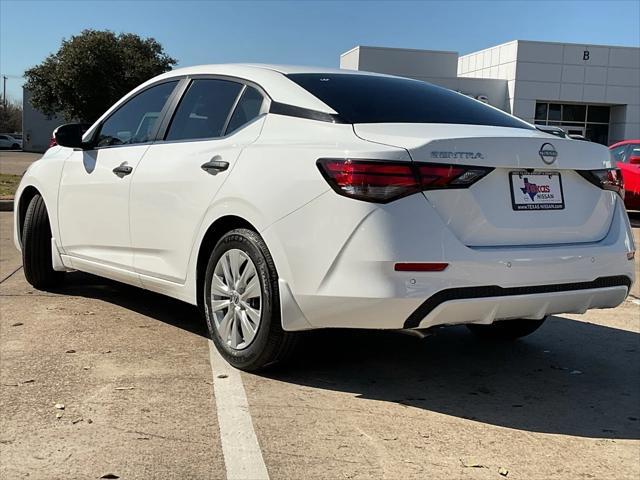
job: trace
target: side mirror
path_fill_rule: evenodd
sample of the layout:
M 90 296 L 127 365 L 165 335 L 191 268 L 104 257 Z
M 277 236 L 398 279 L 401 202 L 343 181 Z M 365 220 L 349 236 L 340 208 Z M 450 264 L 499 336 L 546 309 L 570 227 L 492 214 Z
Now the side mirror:
M 64 147 L 75 148 L 83 148 L 82 138 L 83 134 L 86 129 L 84 124 L 74 123 L 69 124 L 65 124 L 58 127 L 54 130 L 53 135 L 57 144 Z
M 640 156 L 636 155 L 633 155 L 629 157 L 629 163 L 632 164 L 640 164 Z

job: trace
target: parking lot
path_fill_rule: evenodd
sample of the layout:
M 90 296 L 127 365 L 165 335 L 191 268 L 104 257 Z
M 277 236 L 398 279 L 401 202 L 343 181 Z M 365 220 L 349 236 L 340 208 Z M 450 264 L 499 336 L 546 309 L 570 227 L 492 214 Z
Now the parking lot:
M 480 479 L 593 478 L 638 479 L 640 470 L 640 302 L 632 296 L 616 310 L 553 318 L 533 336 L 508 346 L 479 342 L 462 327 L 442 329 L 423 340 L 395 333 L 339 331 L 308 334 L 291 365 L 259 375 L 241 374 L 238 383 L 246 393 L 250 423 L 260 446 L 257 455 L 271 478 L 467 478 Z M 0 478 L 9 478 L 149 478 L 234 478 L 233 469 L 252 459 L 228 446 L 236 441 L 219 424 L 220 410 L 235 406 L 234 388 L 224 388 L 232 379 L 210 353 L 205 327 L 194 307 L 158 295 L 80 273 L 69 274 L 64 288 L 54 292 L 36 292 L 26 282 L 11 237 L 12 213 L 0 211 L 0 402 L 3 408 L 0 424 Z M 20 176 L 34 155 L 2 152 L 1 172 Z M 640 225 L 638 215 L 631 216 L 635 227 Z
M 4 150 L 0 150 L 0 174 L 19 175 L 23 174 L 31 163 L 41 157 L 43 154 L 18 151 Z

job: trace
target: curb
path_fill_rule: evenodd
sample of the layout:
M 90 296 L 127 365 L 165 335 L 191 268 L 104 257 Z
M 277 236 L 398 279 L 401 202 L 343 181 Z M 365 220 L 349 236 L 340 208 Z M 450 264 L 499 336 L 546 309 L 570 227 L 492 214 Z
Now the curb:
M 6 200 L 0 200 L 0 211 L 13 211 L 14 204 L 14 200 L 12 199 L 8 199 Z

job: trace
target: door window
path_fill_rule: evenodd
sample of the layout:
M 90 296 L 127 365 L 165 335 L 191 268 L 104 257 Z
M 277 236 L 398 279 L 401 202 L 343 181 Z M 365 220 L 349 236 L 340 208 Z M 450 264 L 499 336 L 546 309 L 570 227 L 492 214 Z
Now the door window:
M 231 81 L 212 79 L 197 79 L 192 82 L 180 103 L 176 111 L 166 136 L 165 140 L 170 141 L 194 139 L 214 138 L 222 136 L 224 128 L 230 113 L 242 88 L 241 84 Z
M 252 120 L 259 115 L 263 102 L 264 98 L 258 90 L 247 85 L 236 107 L 226 130 L 225 135 L 233 132 Z
M 626 162 L 626 155 L 627 145 L 622 145 L 611 150 L 611 154 L 614 161 L 617 162 Z
M 100 128 L 97 143 L 97 147 L 117 145 L 129 145 L 143 143 L 153 140 L 153 135 L 157 126 L 160 114 L 167 100 L 178 82 L 177 80 L 160 84 L 145 90 L 128 101 L 107 119 Z

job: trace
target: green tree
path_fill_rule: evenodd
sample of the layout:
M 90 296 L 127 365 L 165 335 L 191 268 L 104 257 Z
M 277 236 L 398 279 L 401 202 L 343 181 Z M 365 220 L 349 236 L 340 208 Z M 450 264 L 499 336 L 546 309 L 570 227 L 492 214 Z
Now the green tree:
M 42 63 L 26 71 L 26 88 L 32 92 L 31 103 L 45 114 L 61 113 L 67 120 L 78 119 L 85 122 L 92 123 L 122 96 L 146 80 L 169 70 L 176 64 L 176 60 L 167 55 L 159 42 L 152 38 L 142 38 L 135 34 L 123 33 L 117 35 L 111 31 L 83 30 L 80 34 L 63 41 L 57 53 L 49 55 Z

